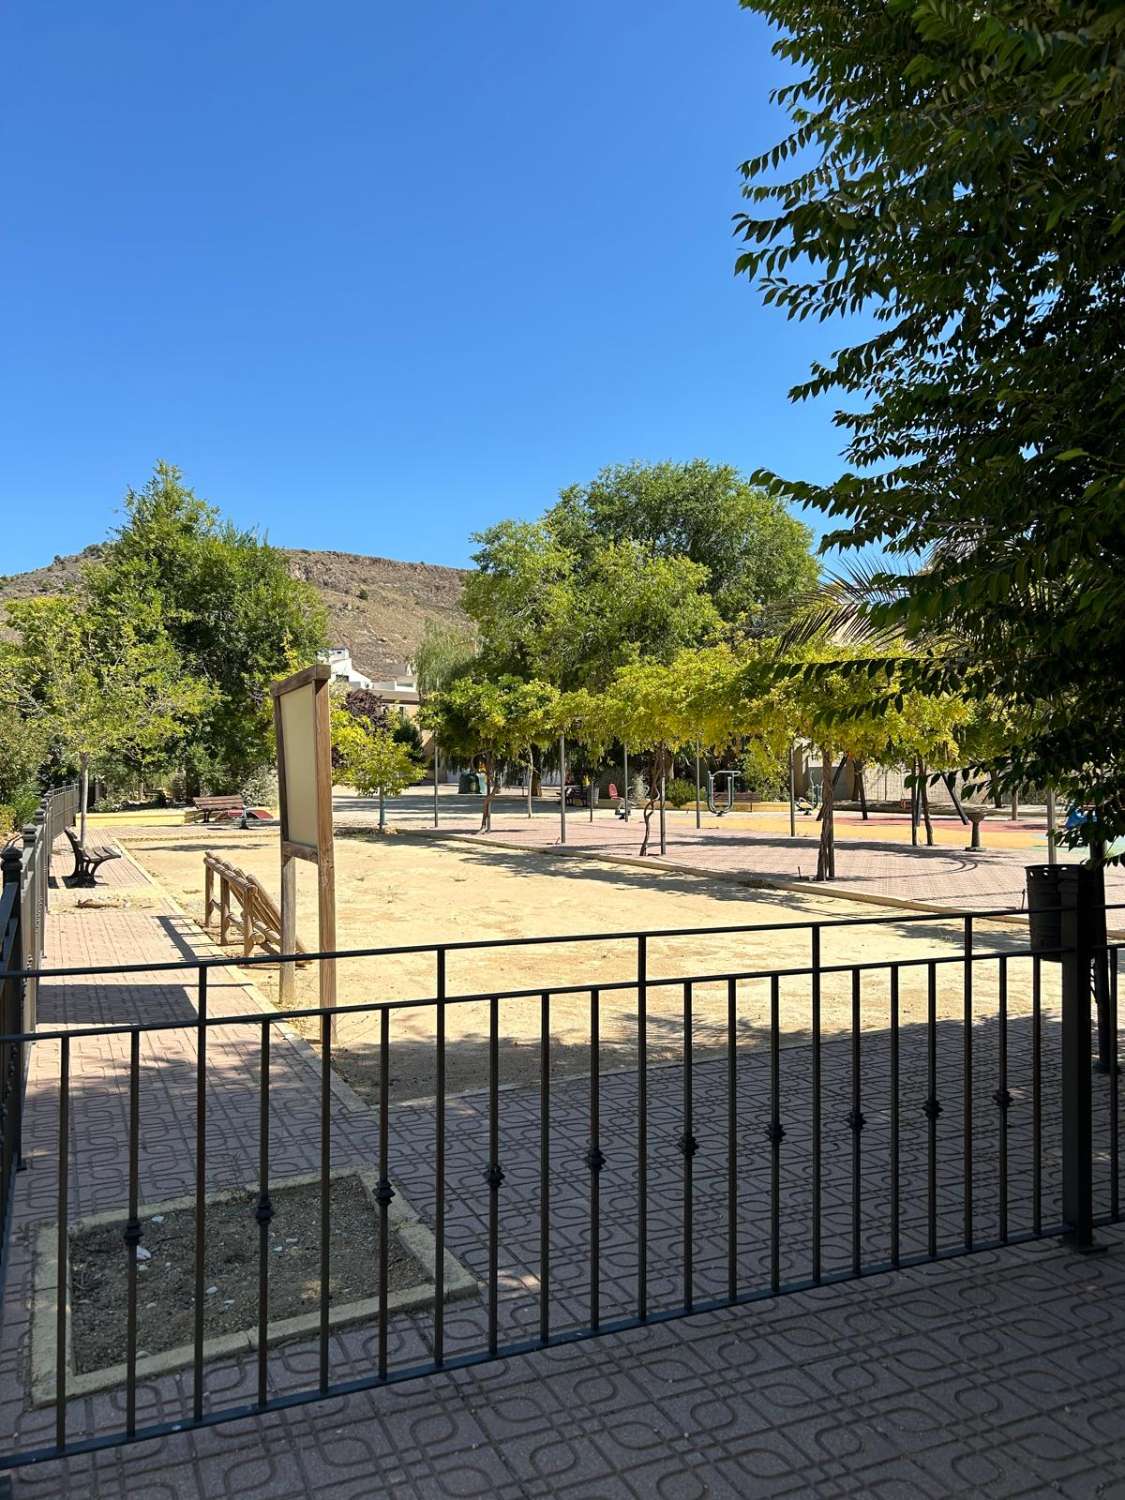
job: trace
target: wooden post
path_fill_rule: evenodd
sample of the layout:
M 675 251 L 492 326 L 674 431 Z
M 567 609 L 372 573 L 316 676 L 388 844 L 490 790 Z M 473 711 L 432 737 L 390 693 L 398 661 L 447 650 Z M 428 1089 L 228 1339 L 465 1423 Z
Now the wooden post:
M 318 681 L 314 700 L 316 717 L 315 728 L 317 803 L 319 944 L 322 951 L 333 951 L 336 946 L 336 915 L 335 911 L 330 702 L 326 668 L 324 682 Z M 336 961 L 332 959 L 319 961 L 319 993 L 321 1007 L 334 1007 L 336 1003 Z M 331 1033 L 335 1039 L 335 1022 L 333 1017 Z
M 205 864 L 204 884 L 204 903 L 203 924 L 204 931 L 209 930 L 211 917 L 213 897 L 213 872 L 209 864 Z
M 281 888 L 280 911 L 281 920 L 280 943 L 282 953 L 289 954 L 296 952 L 296 861 L 283 853 L 281 861 Z M 279 1002 L 283 1005 L 293 1002 L 295 991 L 295 966 L 291 963 L 282 963 L 279 973 Z
M 230 893 L 228 877 L 224 874 L 220 874 L 220 916 L 219 939 L 221 947 L 227 943 L 230 918 Z
M 254 942 L 255 912 L 255 900 L 253 888 L 251 887 L 243 892 L 243 958 L 249 958 L 252 954 Z

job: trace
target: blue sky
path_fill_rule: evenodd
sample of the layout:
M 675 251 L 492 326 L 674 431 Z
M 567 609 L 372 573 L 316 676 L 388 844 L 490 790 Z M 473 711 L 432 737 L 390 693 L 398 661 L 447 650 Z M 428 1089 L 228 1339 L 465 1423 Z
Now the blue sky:
M 38 565 L 106 535 L 127 485 L 142 485 L 158 457 L 180 464 L 193 486 L 241 523 L 261 525 L 276 543 L 463 564 L 470 533 L 508 515 L 538 515 L 560 489 L 615 461 L 701 457 L 817 479 L 836 472 L 840 442 L 828 403 L 790 407 L 785 393 L 813 358 L 842 342 L 842 328 L 789 324 L 734 275 L 730 215 L 740 208 L 738 162 L 775 141 L 784 126 L 767 93 L 782 77 L 765 26 L 731 0 L 574 0 L 564 7 L 519 0 L 237 0 L 21 1 L 0 9 L 0 278 L 5 306 L 0 363 L 0 573 Z

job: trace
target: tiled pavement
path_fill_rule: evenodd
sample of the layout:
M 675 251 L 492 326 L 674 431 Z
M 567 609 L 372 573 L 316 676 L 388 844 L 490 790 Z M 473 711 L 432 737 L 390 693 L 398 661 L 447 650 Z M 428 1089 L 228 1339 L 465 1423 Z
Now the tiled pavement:
M 975 906 L 1021 906 L 1025 899 L 1025 866 L 1046 859 L 1045 839 L 1042 848 L 986 848 L 975 851 L 957 846 L 915 847 L 901 842 L 880 842 L 875 831 L 869 839 L 838 838 L 836 848 L 837 876 L 830 889 L 839 894 L 862 895 L 965 908 Z M 669 814 L 666 857 L 652 860 L 653 868 L 673 867 L 776 882 L 807 881 L 816 869 L 816 840 L 756 830 L 752 822 L 717 823 L 709 818 L 698 832 L 690 814 Z M 526 818 L 522 801 L 512 794 L 495 801 L 491 834 L 478 835 L 481 846 L 512 846 L 560 852 L 558 810 L 541 803 L 533 819 Z M 626 823 L 603 808 L 591 822 L 585 809 L 568 812 L 566 851 L 572 854 L 636 858 L 644 828 L 638 815 Z M 475 835 L 480 819 L 480 798 L 442 797 L 439 834 Z M 419 789 L 391 802 L 389 816 L 393 826 L 432 833 L 432 806 Z M 337 795 L 336 820 L 339 826 L 372 826 L 377 815 L 374 803 Z M 1107 873 L 1107 900 L 1125 901 L 1125 870 Z M 652 848 L 658 848 L 657 818 L 653 817 Z
M 724 1310 L 395 1387 L 16 1473 L 17 1495 L 197 1497 L 526 1496 L 944 1495 L 1125 1494 L 1125 1234 L 1108 1230 L 1109 1254 L 1079 1258 L 1051 1240 Z M 43 1442 L 53 1415 L 24 1409 L 28 1225 L 52 1217 L 55 1189 L 54 1043 L 41 1046 L 32 1071 L 27 1141 L 30 1170 L 21 1176 L 0 1370 L 3 1429 Z M 538 1317 L 539 1096 L 514 1089 L 501 1092 L 500 1338 L 532 1330 Z M 124 1204 L 126 1048 L 120 1039 L 74 1041 L 70 1184 L 73 1214 Z M 585 1322 L 589 1282 L 589 1079 L 554 1085 L 551 1144 L 553 1326 Z M 168 1032 L 145 1038 L 142 1101 L 142 1200 L 190 1190 L 194 1168 L 194 1032 Z M 631 1311 L 636 1275 L 635 1074 L 612 1074 L 601 1081 L 601 1315 Z M 653 1308 L 674 1304 L 681 1292 L 683 1068 L 660 1068 L 650 1074 L 649 1285 Z M 727 1273 L 726 1064 L 701 1058 L 693 1069 L 695 1295 L 721 1292 Z M 211 1031 L 208 1100 L 208 1186 L 251 1179 L 257 1150 L 257 1026 Z M 770 1212 L 767 1055 L 755 1051 L 737 1061 L 737 1262 L 740 1285 L 760 1286 L 767 1271 Z M 49 962 L 154 961 L 200 943 L 187 922 L 157 908 L 60 914 L 52 926 Z M 478 1093 L 449 1102 L 447 1209 L 450 1248 L 480 1277 L 487 1271 L 487 1099 Z M 779 1183 L 781 1276 L 804 1274 L 809 1263 L 809 1049 L 793 1048 L 780 1061 L 781 1113 L 786 1126 Z M 845 1266 L 853 1248 L 850 1049 L 836 1042 L 824 1047 L 824 1263 Z M 865 1261 L 885 1257 L 891 1199 L 887 1034 L 864 1035 L 860 1243 Z M 105 980 L 43 987 L 42 1025 L 195 1019 L 191 992 L 155 974 L 119 986 Z M 319 1062 L 302 1041 L 277 1034 L 271 1064 L 274 1175 L 304 1170 L 318 1159 Z M 922 1248 L 925 1230 L 924 1032 L 903 1028 L 900 1159 L 904 1249 Z M 959 1028 L 940 1025 L 938 1089 L 944 1109 L 936 1159 L 936 1223 L 941 1244 L 957 1243 L 964 1210 Z M 993 1235 L 997 1219 L 996 1026 L 983 1023 L 974 1038 L 975 1233 Z M 433 1216 L 433 1107 L 417 1103 L 392 1110 L 390 1175 L 425 1219 Z M 1030 1034 L 1013 1021 L 1008 1038 L 1012 1116 L 1008 1184 L 1013 1232 L 1030 1223 Z M 373 1163 L 378 1131 L 372 1112 L 342 1088 L 333 1093 L 333 1161 Z M 1056 1029 L 1048 1013 L 1043 1052 L 1045 1223 L 1057 1215 Z M 293 1390 L 315 1378 L 316 1346 L 289 1343 L 271 1357 L 272 1389 Z M 426 1360 L 433 1332 L 429 1313 L 391 1321 L 391 1363 Z M 139 1420 L 180 1412 L 191 1385 L 187 1373 L 142 1383 Z M 485 1331 L 483 1303 L 451 1303 L 445 1317 L 449 1351 L 479 1347 Z M 371 1369 L 372 1330 L 332 1335 L 334 1379 Z M 252 1369 L 232 1360 L 208 1367 L 208 1404 L 249 1394 Z M 217 971 L 210 991 L 212 1016 L 255 1010 L 235 971 Z M 118 1395 L 70 1403 L 75 1433 L 120 1422 Z M 1099 1138 L 1099 1194 L 1107 1202 L 1107 1140 Z

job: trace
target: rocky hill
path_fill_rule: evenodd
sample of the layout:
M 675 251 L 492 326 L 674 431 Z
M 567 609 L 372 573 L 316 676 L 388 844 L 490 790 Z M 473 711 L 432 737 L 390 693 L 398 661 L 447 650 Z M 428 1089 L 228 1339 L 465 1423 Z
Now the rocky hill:
M 322 597 L 328 614 L 331 644 L 348 646 L 359 669 L 376 678 L 386 668 L 404 665 L 420 640 L 427 619 L 464 624 L 459 602 L 465 571 L 443 566 L 337 552 L 284 549 L 294 576 L 313 584 Z M 95 544 L 78 554 L 57 558 L 42 568 L 0 579 L 0 605 L 11 599 L 59 592 L 78 583 L 83 564 L 96 560 L 102 549 Z

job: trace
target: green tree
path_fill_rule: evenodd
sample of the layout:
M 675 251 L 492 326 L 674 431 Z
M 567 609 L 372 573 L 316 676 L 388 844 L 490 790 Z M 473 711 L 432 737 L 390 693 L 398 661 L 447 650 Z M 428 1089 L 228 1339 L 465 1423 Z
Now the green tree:
M 8 606 L 8 621 L 18 634 L 18 650 L 5 655 L 0 697 L 45 737 L 59 763 L 76 766 L 80 779 L 80 837 L 85 841 L 89 770 L 109 762 L 132 764 L 139 771 L 151 758 L 165 759 L 180 747 L 212 705 L 213 691 L 203 679 L 186 672 L 173 644 L 143 598 L 118 598 L 111 613 L 99 611 L 76 595 L 17 600 Z
M 472 633 L 466 628 L 428 618 L 424 624 L 422 640 L 412 655 L 420 701 L 424 701 L 426 696 L 447 686 L 457 676 L 466 671 L 474 659 L 476 648 Z
M 341 715 L 333 718 L 333 778 L 336 783 L 352 786 L 364 797 L 377 796 L 379 801 L 379 831 L 386 831 L 386 796 L 398 796 L 415 778 L 417 767 L 409 745 L 396 738 L 392 728 L 372 726 L 357 716 Z
M 206 681 L 212 690 L 209 706 L 186 744 L 185 756 L 198 773 L 214 785 L 237 787 L 252 771 L 273 759 L 272 726 L 268 682 L 311 660 L 326 641 L 325 613 L 312 587 L 291 577 L 285 557 L 251 530 L 237 529 L 183 483 L 179 469 L 160 462 L 145 489 L 125 494 L 126 522 L 106 549 L 102 560 L 87 570 L 83 585 L 95 611 L 113 611 L 122 596 L 147 602 L 148 615 L 158 614 L 163 630 L 187 672 Z
M 434 695 L 420 712 L 420 721 L 435 733 L 446 752 L 467 761 L 482 760 L 486 777 L 486 789 L 479 832 L 491 831 L 491 806 L 497 788 L 500 770 L 505 762 L 523 758 L 539 729 L 552 734 L 549 713 L 552 691 L 541 684 L 527 683 L 510 674 L 493 679 L 481 676 L 459 677 L 445 690 Z
M 493 674 L 540 678 L 564 689 L 604 686 L 618 667 L 636 660 L 670 660 L 682 647 L 701 644 L 720 627 L 720 618 L 706 590 L 707 568 L 686 558 L 658 556 L 631 539 L 604 543 L 587 558 L 558 540 L 547 523 L 505 522 L 478 535 L 477 570 L 466 582 L 462 604 L 479 629 L 481 668 Z
M 775 496 L 754 485 L 732 467 L 699 459 L 684 463 L 629 464 L 604 468 L 589 484 L 567 487 L 545 518 L 550 530 L 569 549 L 590 560 L 609 544 L 631 541 L 656 558 L 687 558 L 707 569 L 707 590 L 724 621 L 756 623 L 765 615 L 790 609 L 792 599 L 816 587 L 820 570 L 810 550 L 811 530 L 795 519 Z
M 1074 801 L 1093 804 L 1104 835 L 1125 833 L 1125 467 L 1125 278 L 1120 274 L 1125 221 L 1125 7 L 1117 0 L 988 0 L 972 6 L 929 0 L 858 0 L 843 10 L 834 0 L 741 0 L 779 30 L 774 50 L 800 73 L 774 95 L 789 111 L 793 127 L 781 142 L 744 165 L 747 209 L 736 222 L 747 247 L 737 264 L 790 319 L 867 310 L 877 325 L 869 336 L 815 365 L 793 400 L 835 392 L 851 400 L 836 420 L 847 434 L 847 473 L 827 485 L 761 476 L 773 495 L 813 506 L 844 521 L 824 545 L 885 548 L 889 563 L 854 573 L 826 618 L 839 624 L 858 610 L 872 633 L 910 640 L 920 651 L 903 673 L 926 692 L 968 691 L 1027 711 L 1029 729 L 990 764 L 1000 787 L 1050 783 Z

